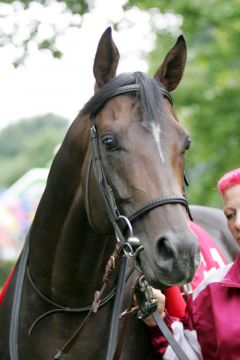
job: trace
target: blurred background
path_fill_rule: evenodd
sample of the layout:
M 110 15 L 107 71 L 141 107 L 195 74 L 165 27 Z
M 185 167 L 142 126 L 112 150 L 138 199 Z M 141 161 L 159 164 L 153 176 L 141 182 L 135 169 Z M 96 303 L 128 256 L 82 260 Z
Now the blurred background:
M 121 56 L 119 71 L 144 71 L 152 75 L 163 60 L 164 56 L 175 43 L 178 35 L 183 34 L 186 40 L 188 49 L 188 58 L 184 77 L 178 89 L 173 93 L 174 105 L 180 121 L 189 132 L 192 139 L 192 146 L 186 157 L 186 170 L 190 184 L 188 195 L 190 203 L 218 207 L 222 205 L 216 190 L 216 182 L 223 173 L 239 165 L 240 123 L 239 117 L 240 109 L 239 97 L 240 93 L 240 8 L 238 0 L 180 0 L 70 0 L 64 1 L 46 0 L 32 1 L 28 0 L 18 1 L 0 1 L 0 184 L 0 287 L 19 254 L 44 188 L 56 147 L 60 144 L 69 126 L 81 108 L 93 93 L 94 80 L 92 73 L 92 66 L 98 40 L 107 26 L 112 26 L 114 39 L 119 49 Z

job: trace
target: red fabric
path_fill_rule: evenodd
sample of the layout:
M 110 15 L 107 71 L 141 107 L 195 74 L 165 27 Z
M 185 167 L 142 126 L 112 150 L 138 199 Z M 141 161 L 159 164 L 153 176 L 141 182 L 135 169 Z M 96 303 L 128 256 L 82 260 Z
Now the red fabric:
M 4 285 L 0 293 L 0 306 L 1 304 L 2 303 L 5 296 L 10 282 L 14 271 L 14 269 L 12 269 L 12 270 L 8 276 L 7 280 L 6 280 Z
M 164 293 L 166 297 L 166 302 L 165 306 L 168 312 L 173 316 L 178 318 L 182 318 L 183 317 L 185 313 L 186 303 L 181 293 L 179 286 L 173 286 L 169 288 L 164 290 Z
M 192 222 L 189 222 L 190 229 L 194 232 L 197 237 L 200 249 L 201 254 L 201 258 L 200 265 L 195 274 L 194 278 L 191 283 L 193 291 L 203 279 L 207 277 L 210 273 L 223 266 L 227 264 L 227 260 L 226 259 L 220 250 L 216 245 L 213 240 L 207 232 L 198 225 Z M 166 297 L 166 308 L 170 316 L 181 318 L 184 316 L 185 312 L 186 304 L 184 299 L 178 286 L 174 286 L 163 291 Z

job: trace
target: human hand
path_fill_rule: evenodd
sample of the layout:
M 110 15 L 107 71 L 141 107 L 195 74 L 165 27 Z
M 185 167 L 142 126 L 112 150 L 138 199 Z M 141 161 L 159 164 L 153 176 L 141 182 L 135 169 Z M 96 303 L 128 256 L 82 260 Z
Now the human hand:
M 153 288 L 152 287 L 153 298 L 157 300 L 157 310 L 162 317 L 164 316 L 165 302 L 165 296 L 160 290 Z M 143 320 L 147 326 L 152 327 L 156 325 L 156 323 L 154 319 L 151 314 L 151 316 L 149 316 L 144 319 Z M 134 297 L 134 304 L 136 307 L 137 303 L 135 296 Z
M 157 300 L 157 310 L 162 317 L 164 316 L 165 302 L 165 296 L 160 290 L 153 288 L 152 287 L 153 297 L 153 298 Z M 147 317 L 144 319 L 143 320 L 147 326 L 152 327 L 156 325 L 156 323 L 154 319 L 151 314 L 151 316 Z

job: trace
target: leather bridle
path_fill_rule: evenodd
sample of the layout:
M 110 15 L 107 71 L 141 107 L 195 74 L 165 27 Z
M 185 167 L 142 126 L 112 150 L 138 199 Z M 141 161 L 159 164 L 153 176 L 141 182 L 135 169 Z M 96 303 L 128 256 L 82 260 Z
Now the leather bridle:
M 122 215 L 116 203 L 113 191 L 109 185 L 103 169 L 98 141 L 98 137 L 97 128 L 95 122 L 95 117 L 100 109 L 90 116 L 92 121 L 90 133 L 92 148 L 92 153 L 87 172 L 87 185 L 86 208 L 89 224 L 93 226 L 90 211 L 88 192 L 90 172 L 91 165 L 94 168 L 95 178 L 103 198 L 109 219 L 112 225 L 119 243 L 123 254 L 120 266 L 113 309 L 113 314 L 110 327 L 110 333 L 106 360 L 112 360 L 114 355 L 118 333 L 118 322 L 119 312 L 121 307 L 127 262 L 127 257 L 126 244 L 131 250 L 134 246 L 138 252 L 143 249 L 138 239 L 134 237 L 135 243 L 132 241 L 134 236 L 126 237 L 126 224 L 135 221 L 156 207 L 172 204 L 178 204 L 183 205 L 191 218 L 188 202 L 184 195 L 172 195 L 160 197 L 149 201 L 138 208 L 132 213 L 127 215 Z M 14 293 L 12 314 L 10 328 L 10 356 L 11 360 L 18 360 L 18 346 L 17 342 L 20 305 L 24 277 L 27 264 L 28 254 L 28 237 L 19 264 L 19 269 L 16 280 L 16 288 Z M 32 327 L 35 326 L 38 321 L 52 313 L 65 311 L 72 312 L 76 312 L 89 311 L 86 320 L 91 314 L 94 306 L 84 309 L 80 308 L 74 309 L 64 308 L 48 299 L 41 293 L 33 282 L 28 270 L 28 277 L 32 286 L 42 299 L 55 307 L 55 310 L 45 313 L 35 321 Z M 180 360 L 184 360 L 188 359 L 174 339 L 165 330 L 161 319 L 156 311 L 153 314 L 156 321 L 176 353 Z M 137 83 L 118 87 L 106 101 L 115 96 L 131 92 L 136 92 L 140 91 L 140 87 Z M 168 99 L 172 105 L 172 100 L 171 96 L 164 88 L 160 87 L 162 95 Z M 61 351 L 55 356 L 55 359 L 62 359 L 67 352 Z M 102 300 L 102 306 L 112 298 L 112 293 Z M 62 349 L 69 351 L 73 345 L 69 346 L 69 340 Z M 86 324 L 84 320 L 80 327 Z M 74 341 L 75 343 L 77 336 L 75 336 Z M 99 304 L 101 300 L 98 298 Z M 123 219 L 126 219 L 124 224 Z
M 95 178 L 105 203 L 105 206 L 111 223 L 119 239 L 124 241 L 124 237 L 121 229 L 119 226 L 119 216 L 123 215 L 118 208 L 113 191 L 108 183 L 104 172 L 98 141 L 97 127 L 95 121 L 95 117 L 100 109 L 90 116 L 92 123 L 90 131 L 90 135 L 92 147 L 92 154 L 89 165 L 88 170 L 90 173 L 90 167 L 93 166 L 95 174 Z M 184 206 L 191 220 L 192 219 L 187 198 L 183 195 L 169 195 L 153 199 L 142 205 L 131 214 L 125 215 L 131 222 L 153 209 L 157 207 L 169 204 L 180 204 Z M 141 90 L 139 84 L 131 84 L 129 85 L 121 86 L 115 90 L 112 94 L 106 101 L 113 97 L 118 96 L 116 95 L 132 92 L 137 92 Z M 88 219 L 90 224 L 92 223 L 88 196 L 89 180 L 89 174 L 87 175 L 86 196 L 86 207 Z M 164 88 L 160 87 L 162 95 L 168 99 L 172 105 L 172 99 L 170 94 Z M 184 173 L 184 180 L 186 183 L 186 177 Z
M 91 127 L 90 132 L 92 148 L 92 153 L 89 164 L 88 169 L 87 181 L 89 181 L 91 164 L 94 167 L 95 178 L 103 198 L 108 215 L 115 232 L 117 239 L 120 239 L 123 249 L 126 244 L 132 247 L 131 236 L 127 239 L 120 225 L 121 219 L 125 217 L 127 221 L 131 223 L 148 212 L 157 207 L 172 204 L 179 204 L 184 206 L 191 220 L 192 220 L 188 202 L 184 195 L 175 195 L 163 196 L 149 201 L 137 208 L 133 213 L 123 216 L 117 205 L 113 191 L 107 181 L 102 164 L 98 140 L 98 135 L 95 120 L 98 111 L 91 115 L 92 126 Z M 118 319 L 122 296 L 122 293 L 116 295 L 115 300 L 110 330 L 109 340 L 106 360 L 112 360 L 114 356 L 118 333 Z M 156 322 L 177 355 L 182 360 L 187 360 L 187 357 L 182 350 L 173 337 L 156 310 L 154 316 Z M 130 92 L 136 92 L 140 91 L 140 86 L 137 84 L 131 84 L 126 86 L 122 86 L 115 90 L 112 94 L 106 101 L 115 96 Z M 125 280 L 124 275 L 118 277 L 117 292 L 119 288 L 123 293 L 123 288 Z M 89 223 L 96 229 L 96 228 L 92 222 L 90 211 L 89 200 L 87 197 L 87 206 L 86 206 Z M 160 87 L 162 95 L 168 99 L 172 105 L 172 100 L 171 96 L 164 88 Z M 125 274 L 127 264 L 124 260 L 120 269 L 120 273 Z M 139 242 L 135 242 L 134 246 L 141 250 L 143 249 Z M 186 176 L 184 173 L 184 180 L 186 185 L 188 185 Z M 87 196 L 88 198 L 88 190 L 89 184 L 87 184 Z

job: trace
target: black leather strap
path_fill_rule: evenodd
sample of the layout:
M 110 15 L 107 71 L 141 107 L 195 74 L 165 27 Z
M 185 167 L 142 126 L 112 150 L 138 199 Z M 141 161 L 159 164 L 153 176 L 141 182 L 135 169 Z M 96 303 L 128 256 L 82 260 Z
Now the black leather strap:
M 9 340 L 9 344 L 10 360 L 19 360 L 18 353 L 18 333 L 19 319 L 21 300 L 23 284 L 25 275 L 25 271 L 28 258 L 29 250 L 29 233 L 28 233 L 22 253 L 20 258 L 17 272 L 16 277 L 15 288 L 13 298 L 13 303 L 12 308 L 10 325 Z
M 141 207 L 136 210 L 131 214 L 128 217 L 129 221 L 132 222 L 138 217 L 148 211 L 157 207 L 169 204 L 180 204 L 184 206 L 191 220 L 193 220 L 192 219 L 189 207 L 188 202 L 185 196 L 179 195 L 170 195 L 168 196 L 164 196 L 160 198 L 156 199 L 153 200 L 146 203 Z
M 121 311 L 124 289 L 126 274 L 127 262 L 127 258 L 126 256 L 122 256 L 122 258 L 118 278 L 116 292 L 113 309 L 111 320 L 109 337 L 107 353 L 106 358 L 106 360 L 113 360 L 114 353 L 116 348 L 118 336 L 119 319 L 119 315 Z
M 117 220 L 120 213 L 117 207 L 113 193 L 111 188 L 108 184 L 103 170 L 100 155 L 97 136 L 97 131 L 95 126 L 94 124 L 91 128 L 91 137 L 92 147 L 93 163 L 96 179 L 100 189 L 105 202 L 106 207 L 110 220 L 111 221 L 113 225 Z
M 41 300 L 47 304 L 54 306 L 54 309 L 52 309 L 46 312 L 41 315 L 34 321 L 29 330 L 29 335 L 31 335 L 33 329 L 38 323 L 40 321 L 48 316 L 52 314 L 59 313 L 81 313 L 90 311 L 92 309 L 92 305 L 75 308 L 70 308 L 72 307 L 65 306 L 58 304 L 47 297 L 41 292 L 33 281 L 33 280 L 30 273 L 29 267 L 27 265 L 27 273 L 28 279 L 32 287 L 35 291 Z M 104 298 L 100 300 L 99 308 L 100 308 L 107 303 L 114 297 L 116 290 L 114 287 L 113 290 L 107 294 Z
M 131 85 L 119 86 L 121 87 L 117 88 L 115 92 L 113 92 L 111 98 L 117 95 L 126 93 L 131 92 L 141 91 L 140 90 L 140 85 L 138 84 L 129 84 Z M 170 103 L 173 104 L 172 96 L 171 95 L 167 90 L 160 86 L 160 90 L 163 96 L 167 98 Z
M 135 83 L 136 84 L 132 84 L 120 86 L 114 91 L 105 99 L 100 103 L 98 108 L 91 114 L 91 117 L 95 117 L 97 114 L 107 101 L 116 96 L 119 95 L 131 92 L 139 92 L 140 90 L 140 85 Z M 173 102 L 171 94 L 165 89 L 161 86 L 159 85 L 161 93 L 162 93 L 163 97 L 167 98 L 171 105 L 173 105 Z

